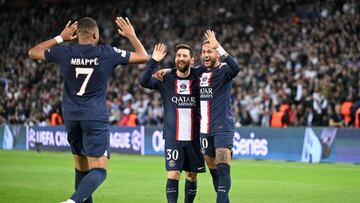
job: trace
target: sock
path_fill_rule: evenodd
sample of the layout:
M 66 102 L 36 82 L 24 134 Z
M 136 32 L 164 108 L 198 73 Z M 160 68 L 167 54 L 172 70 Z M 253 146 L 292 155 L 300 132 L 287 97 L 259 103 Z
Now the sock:
M 83 172 L 76 169 L 75 170 L 75 191 L 76 191 L 80 182 L 89 172 L 90 171 Z M 83 202 L 85 203 L 90 203 L 94 202 L 92 200 L 92 196 L 90 196 L 91 197 L 88 197 L 86 201 Z
M 179 182 L 178 180 L 170 179 L 168 177 L 166 187 L 166 194 L 168 203 L 177 203 L 178 197 L 178 182 Z
M 229 198 L 228 195 L 230 188 L 231 184 L 230 171 L 230 165 L 223 163 L 219 163 L 218 165 L 217 163 L 217 168 L 219 176 L 219 181 L 217 195 L 217 203 L 225 203 L 229 202 Z
M 196 195 L 197 189 L 197 181 L 192 182 L 188 180 L 186 180 L 185 183 L 185 201 L 183 202 L 188 203 L 193 203 L 194 200 Z
M 89 171 L 89 173 L 80 181 L 76 191 L 72 196 L 71 199 L 78 203 L 78 202 L 82 202 L 87 198 L 91 196 L 92 194 L 100 185 L 105 179 L 107 174 L 106 170 L 102 168 L 94 168 Z
M 219 180 L 219 176 L 218 171 L 217 169 L 209 169 L 210 171 L 211 177 L 212 175 L 213 184 L 215 192 L 217 192 Z

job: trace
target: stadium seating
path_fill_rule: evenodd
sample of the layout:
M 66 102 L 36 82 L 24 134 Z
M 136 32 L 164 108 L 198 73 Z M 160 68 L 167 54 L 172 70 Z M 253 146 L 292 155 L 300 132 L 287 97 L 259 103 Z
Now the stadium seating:
M 244 69 L 234 81 L 233 96 L 233 107 L 236 126 L 269 126 L 272 114 L 283 104 L 289 104 L 287 126 L 329 126 L 329 121 L 336 113 L 334 109 L 335 105 L 345 102 L 355 103 L 360 101 L 360 48 L 360 18 L 358 2 L 348 3 L 344 1 L 307 1 L 303 0 L 289 1 L 246 1 L 228 0 L 225 5 L 222 0 L 203 1 L 199 0 L 185 1 L 126 0 L 122 1 L 88 1 L 82 5 L 75 1 L 4 1 L 1 6 L 0 18 L 2 25 L 0 36 L 0 123 L 5 121 L 13 124 L 50 125 L 50 115 L 55 112 L 61 113 L 62 81 L 58 68 L 54 64 L 31 61 L 27 56 L 28 49 L 36 43 L 57 35 L 69 19 L 75 20 L 83 16 L 90 16 L 97 20 L 100 28 L 102 43 L 108 43 L 128 50 L 132 49 L 129 42 L 116 34 L 115 25 L 113 21 L 115 16 L 128 16 L 149 53 L 156 42 L 164 42 L 168 47 L 168 54 L 161 67 L 173 67 L 174 47 L 177 43 L 187 43 L 193 46 L 197 54 L 198 65 L 204 30 L 208 28 L 214 29 L 220 42 L 226 50 L 237 58 Z M 109 85 L 107 103 L 111 113 L 110 120 L 113 125 L 120 125 L 129 112 L 136 113 L 137 125 L 161 125 L 163 115 L 159 94 L 140 88 L 138 81 L 146 65 L 132 66 L 116 68 Z M 350 115 L 355 115 L 355 108 Z M 355 122 L 346 121 L 349 125 Z

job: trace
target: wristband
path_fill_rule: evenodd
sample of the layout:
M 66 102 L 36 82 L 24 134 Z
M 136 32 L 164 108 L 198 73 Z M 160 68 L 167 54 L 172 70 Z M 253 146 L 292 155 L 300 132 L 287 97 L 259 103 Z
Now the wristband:
M 220 56 L 229 55 L 227 53 L 222 46 L 218 46 L 216 49 L 216 50 L 219 54 Z
M 54 38 L 56 40 L 57 44 L 59 44 L 63 42 L 64 41 L 61 35 L 59 35 Z

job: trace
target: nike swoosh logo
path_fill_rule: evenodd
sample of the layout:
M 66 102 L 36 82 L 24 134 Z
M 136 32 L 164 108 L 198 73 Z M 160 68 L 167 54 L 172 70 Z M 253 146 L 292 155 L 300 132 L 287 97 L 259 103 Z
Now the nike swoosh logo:
M 201 170 L 205 168 L 206 167 L 198 167 L 197 171 L 198 170 Z

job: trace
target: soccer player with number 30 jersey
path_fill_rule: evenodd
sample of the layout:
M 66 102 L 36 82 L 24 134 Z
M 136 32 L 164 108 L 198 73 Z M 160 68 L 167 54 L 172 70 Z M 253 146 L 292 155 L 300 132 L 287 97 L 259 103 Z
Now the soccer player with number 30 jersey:
M 165 76 L 162 81 L 152 78 L 152 74 L 157 67 L 157 65 L 166 55 L 164 44 L 156 44 L 152 57 L 149 62 L 144 74 L 141 79 L 140 84 L 145 87 L 159 90 L 162 98 L 165 115 L 164 119 L 163 136 L 165 140 L 165 158 L 167 174 L 166 194 L 168 203 L 176 203 L 178 198 L 178 185 L 181 171 L 184 170 L 186 174 L 185 193 L 185 203 L 190 203 L 194 201 L 197 189 L 197 172 L 203 172 L 205 168 L 204 160 L 200 150 L 199 133 L 199 123 L 200 119 L 199 102 L 199 81 L 197 75 L 197 70 L 191 67 L 194 61 L 191 47 L 185 44 L 176 45 L 176 54 L 175 59 L 176 69 L 172 69 L 170 73 Z

